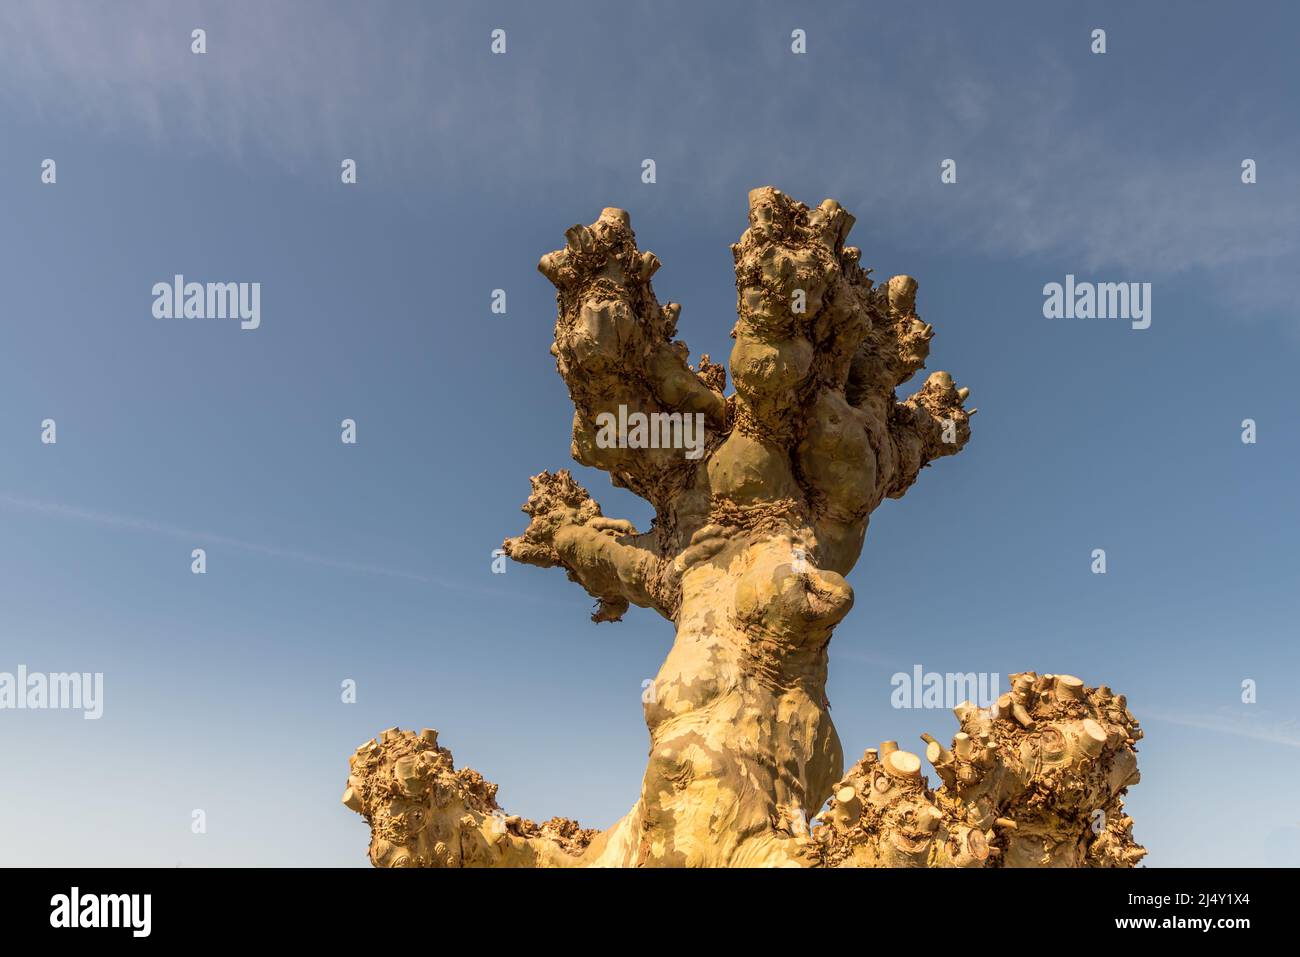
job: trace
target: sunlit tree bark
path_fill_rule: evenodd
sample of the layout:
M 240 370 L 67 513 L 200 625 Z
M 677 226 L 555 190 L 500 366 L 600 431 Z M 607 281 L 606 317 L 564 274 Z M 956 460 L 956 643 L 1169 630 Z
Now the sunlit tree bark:
M 596 600 L 595 621 L 617 621 L 632 605 L 653 609 L 676 626 L 676 641 L 644 699 L 651 746 L 640 798 L 625 818 L 603 833 L 558 818 L 539 825 L 500 810 L 494 786 L 471 769 L 457 770 L 434 732 L 387 731 L 354 754 L 344 804 L 364 815 L 372 827 L 371 861 L 386 866 L 1127 866 L 1142 857 L 1121 806 L 1126 787 L 1138 781 L 1134 744 L 1142 735 L 1121 697 L 1068 676 L 1021 674 L 994 708 L 958 707 L 960 730 L 947 746 L 927 735 L 925 754 L 939 780 L 935 791 L 921 773 L 922 757 L 888 742 L 867 751 L 847 772 L 825 693 L 828 641 L 855 601 L 847 576 L 862 549 L 870 514 L 884 499 L 902 497 L 931 462 L 960 451 L 971 436 L 967 394 L 945 371 L 932 373 L 917 392 L 900 401 L 895 390 L 924 366 L 934 331 L 915 314 L 916 281 L 903 274 L 877 286 L 859 264 L 860 250 L 844 244 L 855 219 L 831 199 L 812 209 L 767 186 L 750 193 L 749 226 L 734 247 L 738 313 L 730 362 L 734 394 L 725 395 L 725 370 L 704 355 L 694 368 L 675 332 L 680 306 L 659 304 L 651 285 L 658 258 L 638 250 L 626 211 L 607 208 L 593 224 L 568 229 L 566 247 L 543 257 L 538 267 L 559 289 L 553 353 L 575 407 L 572 455 L 652 504 L 656 516 L 646 532 L 608 516 L 566 470 L 533 476 L 526 530 L 503 545 L 515 562 L 561 568 Z M 661 442 L 636 429 L 642 415 Z

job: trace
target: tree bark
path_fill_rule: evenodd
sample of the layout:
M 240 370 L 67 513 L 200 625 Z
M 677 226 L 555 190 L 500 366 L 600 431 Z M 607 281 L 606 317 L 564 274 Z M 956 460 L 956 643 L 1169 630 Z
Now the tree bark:
M 926 754 L 943 785 L 930 790 L 918 756 L 886 741 L 847 771 L 825 693 L 828 641 L 854 601 L 846 576 L 861 552 L 870 513 L 887 497 L 902 497 L 932 460 L 959 452 L 970 438 L 969 392 L 940 371 L 902 402 L 894 391 L 924 365 L 934 331 L 915 314 L 916 280 L 903 275 L 876 287 L 859 264 L 860 250 L 843 245 L 854 219 L 831 199 L 812 210 L 768 186 L 750 193 L 749 227 L 735 246 L 738 318 L 730 364 L 735 393 L 724 398 L 725 371 L 706 356 L 692 369 L 685 344 L 673 340 L 680 306 L 660 306 L 649 283 L 659 260 L 637 248 L 626 212 L 607 208 L 593 225 L 571 227 L 565 248 L 544 256 L 538 267 L 559 289 L 554 355 L 575 406 L 572 455 L 652 503 L 657 516 L 647 533 L 607 516 L 566 470 L 533 476 L 525 532 L 504 545 L 514 561 L 563 569 L 597 600 L 594 621 L 617 621 L 631 605 L 653 609 L 676 624 L 676 642 L 643 700 L 651 747 L 640 799 L 624 819 L 601 834 L 560 818 L 538 825 L 500 810 L 494 786 L 471 769 L 457 770 L 435 733 L 388 731 L 356 752 L 343 802 L 372 824 L 370 859 L 379 866 L 1129 866 L 1146 853 L 1134 843 L 1121 798 L 1137 777 L 1134 743 L 1142 736 L 1122 697 L 1067 676 L 1021 674 L 993 708 L 957 707 L 961 730 L 946 747 L 926 734 Z M 622 426 L 639 415 L 664 426 L 638 435 Z

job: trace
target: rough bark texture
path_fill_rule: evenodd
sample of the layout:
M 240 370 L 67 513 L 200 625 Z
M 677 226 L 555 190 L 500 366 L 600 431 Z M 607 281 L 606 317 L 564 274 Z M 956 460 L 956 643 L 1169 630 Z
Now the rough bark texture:
M 894 391 L 924 366 L 934 330 L 915 315 L 916 281 L 903 275 L 876 286 L 845 239 L 855 220 L 832 199 L 812 209 L 767 186 L 750 193 L 749 227 L 734 247 L 738 315 L 730 364 L 735 393 L 724 397 L 725 371 L 706 356 L 692 369 L 686 346 L 674 338 L 679 305 L 658 303 L 649 281 L 660 262 L 637 248 L 626 211 L 606 208 L 594 224 L 568 229 L 566 247 L 543 257 L 538 267 L 559 289 L 553 355 L 575 405 L 572 456 L 653 504 L 657 516 L 648 532 L 607 516 L 566 470 L 533 476 L 526 531 L 503 546 L 516 562 L 563 569 L 596 599 L 595 621 L 617 621 L 631 604 L 656 610 L 676 625 L 676 642 L 643 700 L 652 746 L 639 801 L 621 822 L 601 833 L 558 818 L 541 825 L 502 812 L 494 787 L 471 769 L 456 770 L 435 733 L 390 730 L 355 753 L 343 801 L 372 825 L 370 859 L 382 866 L 1130 866 L 1143 856 L 1121 807 L 1126 787 L 1138 781 L 1134 743 L 1142 736 L 1122 697 L 1069 676 L 1021 674 L 994 708 L 957 707 L 961 729 L 947 747 L 926 735 L 927 754 L 943 786 L 932 791 L 920 772 L 921 758 L 888 742 L 868 751 L 847 773 L 825 692 L 828 642 L 854 601 L 845 577 L 861 552 L 870 513 L 885 497 L 900 498 L 932 460 L 961 451 L 970 435 L 967 395 L 946 372 L 932 373 L 918 392 L 900 402 Z M 705 425 L 701 452 L 610 441 L 601 413 L 617 416 L 622 413 L 698 415 Z

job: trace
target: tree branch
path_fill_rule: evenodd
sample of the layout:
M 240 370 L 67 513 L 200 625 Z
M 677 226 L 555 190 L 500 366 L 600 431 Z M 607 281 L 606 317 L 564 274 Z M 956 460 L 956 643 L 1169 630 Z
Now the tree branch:
M 600 507 L 566 469 L 554 474 L 546 471 L 532 477 L 532 492 L 522 510 L 533 518 L 522 536 L 505 540 L 503 548 L 514 561 L 541 567 L 561 566 L 599 602 L 593 621 L 618 621 L 630 603 L 654 609 L 671 620 L 677 607 L 676 579 L 670 568 L 649 545 L 655 536 L 639 536 L 629 521 L 603 517 Z
M 574 225 L 566 233 L 567 247 L 544 255 L 537 268 L 557 287 L 557 319 L 552 350 L 575 407 L 572 453 L 577 462 L 609 472 L 615 485 L 630 489 L 662 511 L 693 475 L 713 437 L 707 433 L 726 428 L 726 403 L 722 395 L 726 373 L 703 356 L 698 373 L 687 365 L 687 345 L 674 339 L 680 305 L 660 306 L 649 281 L 661 263 L 653 253 L 638 251 L 627 212 L 607 207 L 591 226 Z M 624 423 L 632 417 L 658 414 L 677 414 L 679 431 L 692 427 L 691 448 L 654 446 L 637 448 L 620 429 L 609 430 L 609 422 Z
M 915 481 L 920 471 L 935 459 L 960 452 L 970 438 L 969 421 L 975 410 L 967 411 L 961 406 L 969 394 L 969 389 L 957 389 L 949 373 L 939 371 L 930 375 L 923 387 L 906 400 L 895 404 L 889 422 L 889 434 L 894 453 L 892 474 L 888 478 L 886 493 L 891 498 L 900 498 Z
M 496 802 L 497 786 L 472 769 L 455 769 L 450 750 L 438 746 L 437 731 L 404 732 L 392 727 L 359 747 L 349 759 L 350 775 L 341 801 L 364 817 L 371 826 L 372 834 L 368 855 L 373 865 L 381 867 L 576 867 L 598 831 L 582 829 L 571 820 L 554 818 L 539 826 L 530 820 L 506 814 Z
M 944 784 L 933 792 L 920 772 L 921 759 L 890 741 L 866 752 L 838 785 L 814 835 L 827 866 L 926 866 L 955 867 L 1133 866 L 1147 853 L 1131 839 L 1132 820 L 1123 813 L 1123 794 L 1139 780 L 1134 745 L 1143 735 L 1122 697 L 1112 695 L 1107 687 L 1086 688 L 1079 679 L 1064 675 L 1038 675 L 1033 672 L 1010 676 L 1014 687 L 986 712 L 967 702 L 953 709 L 962 726 L 948 749 L 926 734 L 926 755 Z

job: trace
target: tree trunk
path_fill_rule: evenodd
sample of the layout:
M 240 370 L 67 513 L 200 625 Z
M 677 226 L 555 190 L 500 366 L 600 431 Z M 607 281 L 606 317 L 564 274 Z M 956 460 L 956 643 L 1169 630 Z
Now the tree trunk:
M 808 859 L 808 818 L 825 802 L 843 771 L 843 752 L 828 711 L 825 688 L 830 630 L 852 605 L 852 591 L 836 573 L 793 572 L 791 539 L 767 534 L 726 546 L 714 559 L 694 567 L 683 576 L 683 595 L 676 642 L 643 701 L 652 743 L 640 801 L 597 856 L 596 863 L 624 866 L 658 865 L 679 866 L 772 865 Z
M 926 755 L 943 784 L 936 792 L 920 773 L 921 758 L 888 741 L 867 752 L 847 773 L 825 692 L 830 634 L 854 603 L 846 578 L 862 547 L 870 513 L 885 497 L 900 498 L 932 460 L 961 451 L 970 435 L 967 395 L 946 372 L 933 373 L 915 395 L 900 402 L 893 391 L 923 366 L 934 331 L 914 314 L 916 281 L 903 275 L 875 287 L 844 240 L 854 219 L 831 199 L 812 210 L 769 187 L 750 193 L 750 226 L 735 247 L 738 316 L 730 365 L 736 392 L 724 398 L 725 372 L 705 355 L 694 370 L 674 333 L 680 306 L 660 306 L 649 284 L 659 260 L 637 249 L 626 212 L 608 208 L 591 227 L 571 227 L 566 248 L 543 257 L 539 267 L 559 288 L 554 354 L 575 406 L 573 456 L 654 504 L 657 516 L 650 532 L 608 517 L 566 470 L 533 476 L 526 531 L 504 544 L 514 561 L 563 569 L 598 601 L 594 621 L 617 621 L 631 604 L 656 610 L 676 625 L 676 642 L 643 700 L 652 745 L 639 801 L 623 820 L 602 834 L 557 817 L 541 825 L 502 812 L 494 787 L 471 769 L 457 770 L 434 732 L 389 732 L 357 749 L 343 802 L 372 824 L 371 861 L 381 866 L 1129 866 L 1146 853 L 1134 843 L 1121 798 L 1137 777 L 1134 743 L 1142 736 L 1122 697 L 1067 676 L 1014 674 L 1012 691 L 986 711 L 967 703 L 955 709 L 962 728 L 947 747 L 926 734 Z

